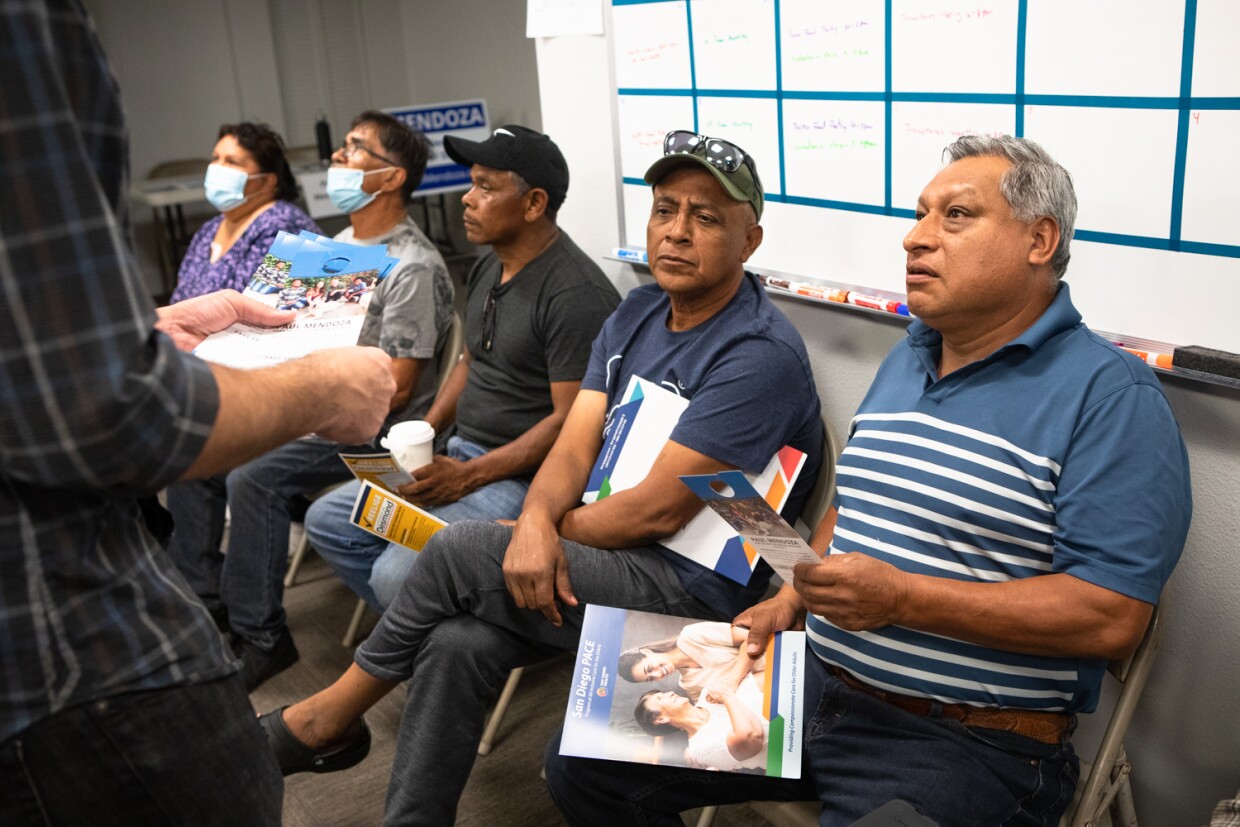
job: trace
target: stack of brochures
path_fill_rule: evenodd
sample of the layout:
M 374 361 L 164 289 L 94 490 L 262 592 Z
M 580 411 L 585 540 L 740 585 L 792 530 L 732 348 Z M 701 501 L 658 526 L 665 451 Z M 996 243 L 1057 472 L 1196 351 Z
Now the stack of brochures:
M 263 328 L 239 322 L 205 340 L 193 351 L 203 359 L 231 367 L 252 368 L 276 364 L 322 349 L 355 345 L 374 288 L 399 261 L 387 255 L 386 245 L 353 245 L 305 231 L 297 236 L 281 231 L 242 294 L 277 309 L 297 311 L 293 323 L 279 328 Z

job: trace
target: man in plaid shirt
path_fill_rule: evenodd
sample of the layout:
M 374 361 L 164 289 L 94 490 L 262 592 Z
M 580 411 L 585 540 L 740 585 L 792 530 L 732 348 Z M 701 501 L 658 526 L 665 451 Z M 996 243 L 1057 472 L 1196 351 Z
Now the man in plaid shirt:
M 130 249 L 126 210 L 128 139 L 116 86 L 80 0 L 31 0 L 0 4 L 0 429 L 0 824 L 278 824 L 283 785 L 236 673 L 237 666 L 208 615 L 142 522 L 135 500 L 171 482 L 220 472 L 308 432 L 355 444 L 378 432 L 394 388 L 387 356 L 373 347 L 327 351 L 271 369 L 241 373 L 206 364 L 180 351 L 238 319 L 276 325 L 290 318 L 227 292 L 156 310 L 146 295 Z

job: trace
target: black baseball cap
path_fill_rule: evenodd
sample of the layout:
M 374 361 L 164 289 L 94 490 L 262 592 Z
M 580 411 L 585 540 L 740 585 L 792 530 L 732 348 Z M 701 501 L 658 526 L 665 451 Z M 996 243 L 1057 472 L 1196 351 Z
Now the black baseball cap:
M 569 176 L 567 164 L 558 146 L 546 135 L 523 126 L 510 124 L 495 129 L 491 136 L 480 142 L 468 140 L 457 136 L 445 136 L 443 140 L 444 149 L 454 161 L 467 166 L 477 164 L 495 169 L 512 171 L 518 174 L 532 187 L 546 190 L 548 197 L 548 211 L 553 213 L 557 211 L 565 199 L 568 190 Z

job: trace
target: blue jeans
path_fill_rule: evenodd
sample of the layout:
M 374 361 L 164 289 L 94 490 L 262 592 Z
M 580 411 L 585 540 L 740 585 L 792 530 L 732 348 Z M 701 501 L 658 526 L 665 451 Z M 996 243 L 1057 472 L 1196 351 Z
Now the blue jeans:
M 238 674 L 203 684 L 124 694 L 67 708 L 35 724 L 0 745 L 0 825 L 124 825 L 128 827 L 175 825 L 279 825 L 284 781 L 252 711 Z
M 349 518 L 361 484 L 353 481 L 315 501 L 307 514 L 305 525 L 313 547 L 341 577 L 348 586 L 379 614 L 392 602 L 413 565 L 416 554 L 405 547 L 387 542 L 350 524 Z M 513 478 L 491 483 L 450 504 L 424 509 L 448 523 L 470 520 L 515 519 L 519 516 L 530 481 L 526 478 Z M 467 461 L 485 454 L 488 449 L 453 435 L 448 441 L 445 454 L 452 459 Z
M 284 574 L 287 568 L 292 501 L 295 496 L 312 494 L 329 485 L 352 478 L 338 453 L 374 451 L 371 445 L 347 446 L 317 438 L 295 440 L 231 471 L 227 476 L 173 484 L 167 490 L 168 507 L 176 523 L 167 549 L 196 594 L 213 610 L 226 606 L 229 624 L 236 633 L 261 649 L 272 649 L 286 629 L 286 616 L 282 603 Z M 220 554 L 225 504 L 231 511 L 228 554 Z
M 901 798 L 942 827 L 989 825 L 1054 827 L 1071 800 L 1078 776 L 1078 762 L 1071 745 L 1049 745 L 1012 733 L 963 726 L 951 719 L 915 715 L 845 685 L 812 655 L 807 658 L 805 698 L 819 700 L 803 739 L 803 779 L 793 780 L 559 756 L 559 733 L 552 739 L 545 757 L 547 784 L 560 811 L 571 825 L 682 825 L 678 812 L 700 806 L 762 800 L 821 800 L 821 827 L 845 827 L 892 799 Z
M 577 647 L 586 602 L 713 620 L 726 619 L 684 591 L 675 571 L 656 548 L 642 548 L 604 551 L 564 541 L 572 588 L 581 605 L 576 608 L 561 606 L 563 626 L 553 627 L 539 612 L 517 608 L 506 589 L 501 566 L 513 529 L 491 522 L 468 521 L 452 524 L 435 535 L 415 561 L 412 572 L 368 639 L 358 648 L 354 660 L 365 672 L 388 681 L 407 681 L 407 694 L 386 802 L 385 824 L 448 826 L 453 823 L 458 800 L 471 771 L 488 706 L 498 694 L 508 671 Z M 563 700 L 557 697 L 547 701 L 561 707 Z

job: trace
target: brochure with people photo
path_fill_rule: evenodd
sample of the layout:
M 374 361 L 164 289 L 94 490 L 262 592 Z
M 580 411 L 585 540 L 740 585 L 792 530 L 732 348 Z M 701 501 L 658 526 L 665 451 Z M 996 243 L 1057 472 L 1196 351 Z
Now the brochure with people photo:
M 790 778 L 800 778 L 805 644 L 804 632 L 784 632 L 773 635 L 763 656 L 751 660 L 746 651 L 747 629 L 724 622 L 698 620 L 588 604 L 585 613 L 559 752 L 566 755 Z
M 601 449 L 587 481 L 583 502 L 592 503 L 613 493 L 633 487 L 645 478 L 689 404 L 688 400 L 644 378 L 633 375 L 620 402 L 609 416 Z M 747 584 L 759 558 L 758 553 L 710 510 L 704 509 L 679 532 L 661 541 L 662 545 L 736 582 Z M 744 475 L 752 487 L 760 490 L 776 510 L 783 507 L 805 462 L 805 453 L 786 445 L 772 457 L 759 475 Z
M 793 581 L 793 568 L 800 563 L 819 563 L 821 558 L 750 483 L 743 473 L 736 471 L 727 471 L 716 474 L 680 476 L 680 480 L 743 539 L 746 545 L 762 557 L 786 583 Z
M 298 312 L 292 324 L 277 328 L 264 328 L 240 322 L 208 337 L 193 351 L 203 359 L 231 367 L 252 368 L 277 364 L 318 350 L 355 344 L 369 304 L 371 292 L 398 260 L 386 255 L 385 245 L 351 245 L 303 231 L 299 236 L 280 231 L 243 294 L 277 309 Z

